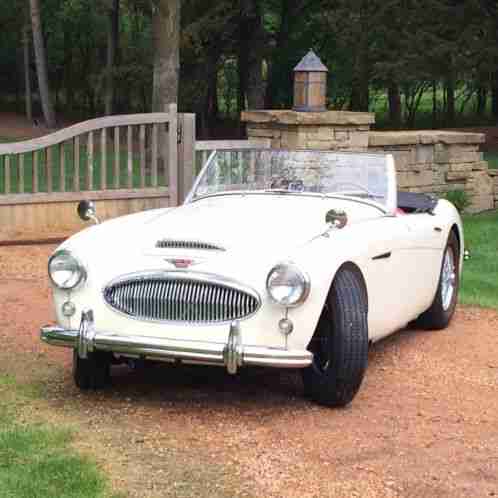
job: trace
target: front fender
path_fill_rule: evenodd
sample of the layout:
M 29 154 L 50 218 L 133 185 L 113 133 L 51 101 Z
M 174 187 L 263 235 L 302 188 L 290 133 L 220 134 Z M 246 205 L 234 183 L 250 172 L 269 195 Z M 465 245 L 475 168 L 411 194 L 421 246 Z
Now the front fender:
M 288 316 L 294 323 L 295 331 L 289 338 L 289 348 L 306 348 L 313 335 L 329 292 L 337 272 L 344 264 L 351 263 L 356 266 L 361 273 L 367 259 L 364 248 L 359 244 L 352 243 L 356 238 L 356 227 L 350 227 L 345 229 L 332 231 L 329 236 L 318 237 L 298 251 L 291 260 L 309 274 L 311 286 L 309 297 L 302 306 L 288 310 Z

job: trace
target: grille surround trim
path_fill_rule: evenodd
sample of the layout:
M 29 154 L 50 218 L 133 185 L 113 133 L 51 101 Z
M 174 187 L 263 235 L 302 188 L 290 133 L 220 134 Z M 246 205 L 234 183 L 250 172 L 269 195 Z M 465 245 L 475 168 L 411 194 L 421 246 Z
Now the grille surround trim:
M 105 303 L 112 311 L 128 318 L 147 323 L 166 324 L 172 324 L 180 326 L 215 326 L 229 324 L 235 320 L 242 321 L 249 319 L 257 313 L 261 307 L 262 301 L 258 292 L 251 287 L 230 278 L 215 274 L 203 272 L 195 272 L 179 270 L 155 270 L 151 271 L 137 272 L 122 275 L 109 281 L 102 289 L 102 296 Z M 193 321 L 170 319 L 159 319 L 134 315 L 116 307 L 107 299 L 107 291 L 112 287 L 122 284 L 145 281 L 149 281 L 148 288 L 150 289 L 154 284 L 150 282 L 154 280 L 168 282 L 181 281 L 202 284 L 215 285 L 224 289 L 233 290 L 240 293 L 244 293 L 255 300 L 256 304 L 252 312 L 240 317 L 223 320 L 197 320 Z M 219 300 L 214 307 L 218 308 L 226 303 L 226 293 L 222 293 L 223 301 Z M 177 299 L 182 291 L 177 288 L 174 292 L 174 297 Z M 212 287 L 199 291 L 207 294 L 212 292 Z M 178 305 L 178 301 L 174 300 L 172 305 L 176 312 Z M 142 288 L 141 292 L 142 294 L 146 291 Z

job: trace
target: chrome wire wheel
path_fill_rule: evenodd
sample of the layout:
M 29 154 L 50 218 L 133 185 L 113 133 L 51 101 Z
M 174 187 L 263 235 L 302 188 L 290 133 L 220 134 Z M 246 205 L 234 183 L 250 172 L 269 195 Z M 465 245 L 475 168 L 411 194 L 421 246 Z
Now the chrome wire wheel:
M 452 246 L 447 246 L 444 257 L 441 279 L 441 297 L 443 310 L 446 311 L 450 308 L 456 288 L 456 272 L 455 257 Z

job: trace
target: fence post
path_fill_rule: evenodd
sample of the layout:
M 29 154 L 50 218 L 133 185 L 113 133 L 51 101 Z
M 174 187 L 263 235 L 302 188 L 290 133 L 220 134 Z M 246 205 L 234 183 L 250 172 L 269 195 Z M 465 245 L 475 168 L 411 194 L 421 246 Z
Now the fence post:
M 196 135 L 195 118 L 195 114 L 179 114 L 178 116 L 181 132 L 180 141 L 178 145 L 178 196 L 179 202 L 183 202 L 191 188 L 195 177 L 195 141 Z
M 178 205 L 178 125 L 177 104 L 170 104 L 168 109 L 169 113 L 168 136 L 168 143 L 164 142 L 164 152 L 163 157 L 168 157 L 169 177 L 169 205 L 173 207 Z

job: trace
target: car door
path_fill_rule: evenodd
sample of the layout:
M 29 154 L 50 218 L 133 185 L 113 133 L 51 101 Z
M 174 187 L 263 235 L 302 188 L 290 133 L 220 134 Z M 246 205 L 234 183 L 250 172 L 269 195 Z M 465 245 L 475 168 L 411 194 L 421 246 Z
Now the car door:
M 423 279 L 420 275 L 421 270 L 420 263 L 417 259 L 418 250 L 415 241 L 414 226 L 404 221 L 402 217 L 386 216 L 371 223 L 369 228 L 368 243 L 364 264 L 364 274 L 366 282 L 369 302 L 369 334 L 371 339 L 376 340 L 388 334 L 405 326 L 411 320 L 418 316 L 422 301 L 418 295 L 420 284 Z
M 446 244 L 445 235 L 445 231 L 439 223 L 437 217 L 428 213 L 417 213 L 399 217 L 406 226 L 408 230 L 408 247 L 406 248 L 407 254 L 412 266 L 417 268 L 412 277 L 412 284 L 415 298 L 414 305 L 417 311 L 427 309 L 433 301 L 439 278 L 442 260 L 443 251 Z

